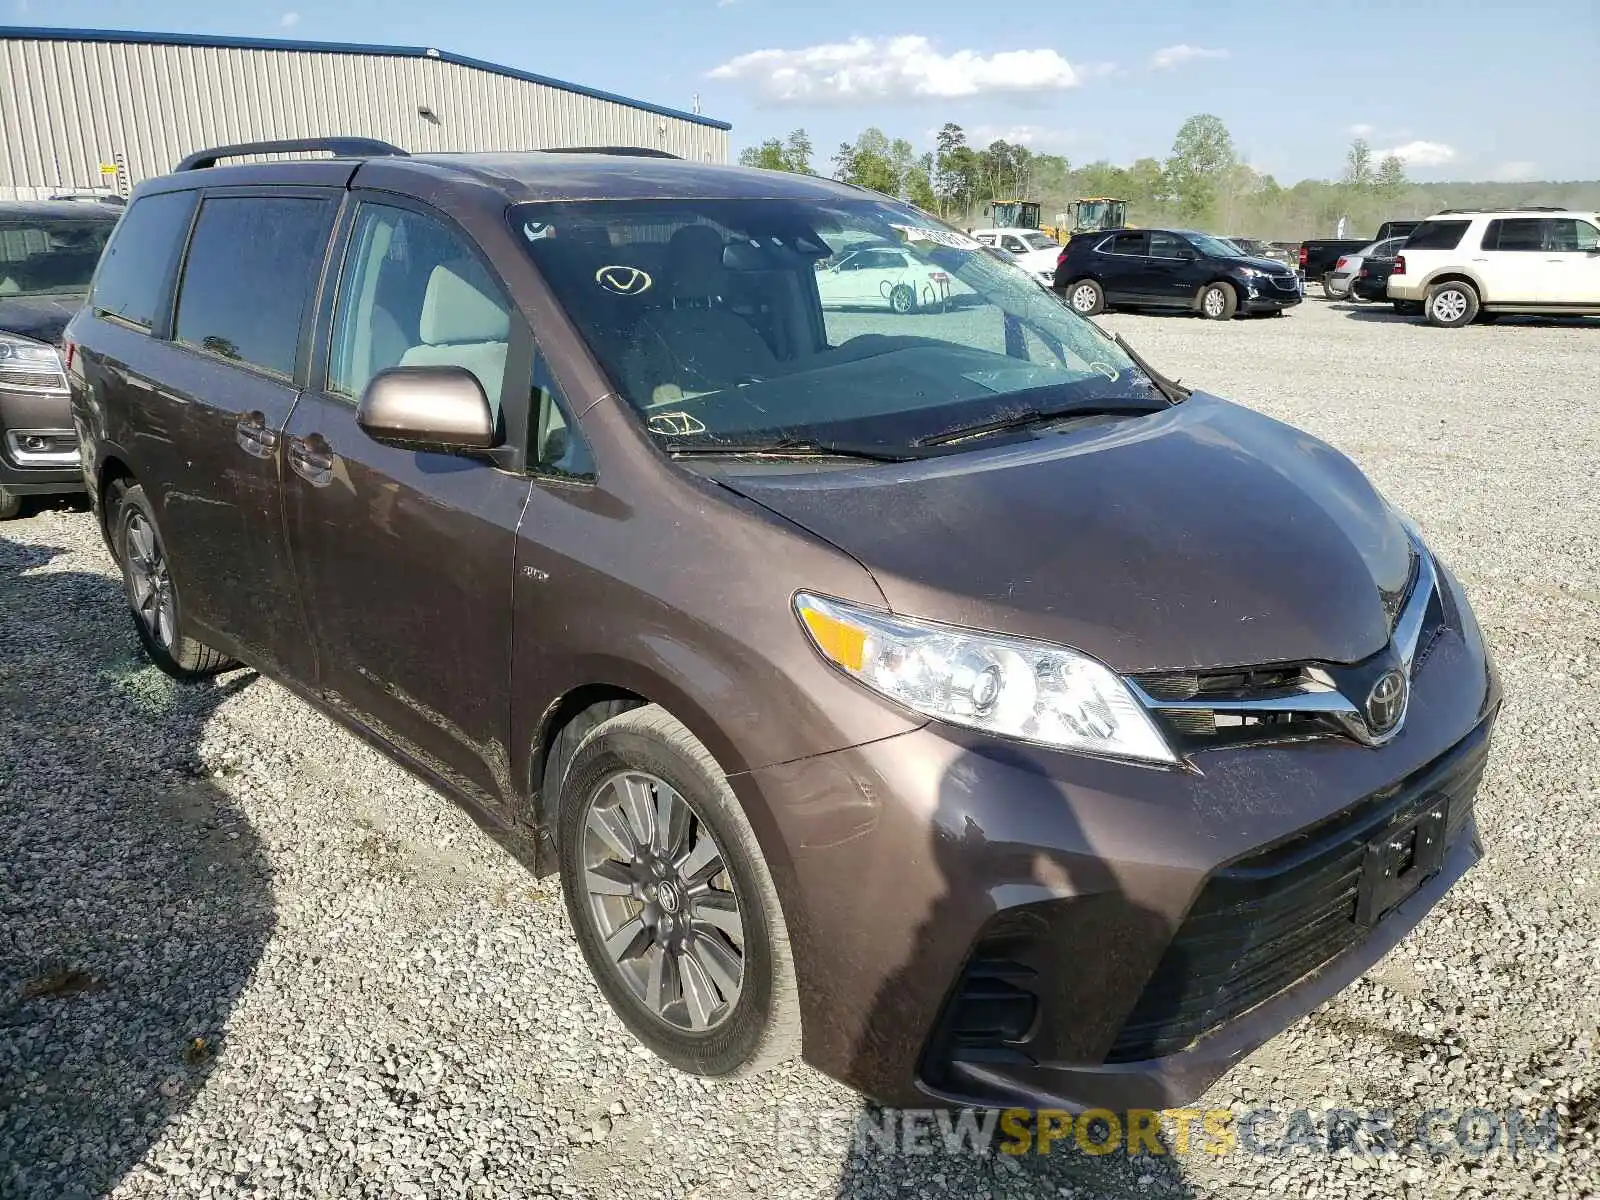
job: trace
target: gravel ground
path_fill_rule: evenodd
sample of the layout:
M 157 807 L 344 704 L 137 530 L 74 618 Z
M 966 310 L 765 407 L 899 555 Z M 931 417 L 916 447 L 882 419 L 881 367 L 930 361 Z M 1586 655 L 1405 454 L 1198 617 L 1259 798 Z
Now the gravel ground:
M 1600 853 L 1593 833 L 1600 787 L 1600 507 L 1591 491 L 1600 445 L 1593 409 L 1600 327 L 1517 320 L 1450 332 L 1396 319 L 1377 309 L 1311 301 L 1282 319 L 1216 324 L 1183 317 L 1105 316 L 1165 371 L 1300 425 L 1349 452 L 1424 529 L 1469 588 L 1504 675 L 1508 699 L 1478 810 L 1489 855 L 1405 942 L 1359 982 L 1226 1075 L 1199 1107 L 1398 1109 L 1404 1129 L 1425 1109 L 1557 1110 L 1559 1146 L 1549 1154 L 1317 1151 L 1148 1158 L 864 1155 L 817 1131 L 825 1113 L 853 1120 L 860 1102 L 802 1065 L 751 1081 L 711 1084 L 672 1072 L 634 1045 L 589 982 L 552 881 L 534 882 L 448 803 L 270 683 L 240 671 L 198 688 L 174 686 L 141 660 L 110 564 L 84 510 L 54 504 L 0 529 L 0 1196 L 653 1196 L 667 1198 L 872 1196 L 1599 1197 Z

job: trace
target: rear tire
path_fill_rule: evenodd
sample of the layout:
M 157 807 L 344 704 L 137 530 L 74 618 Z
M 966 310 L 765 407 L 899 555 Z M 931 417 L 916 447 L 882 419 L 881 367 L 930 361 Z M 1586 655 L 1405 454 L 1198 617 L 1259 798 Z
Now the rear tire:
M 1425 313 L 1429 323 L 1442 328 L 1457 328 L 1470 324 L 1479 312 L 1479 298 L 1475 289 L 1469 284 L 1457 280 L 1434 285 L 1429 289 L 1425 303 Z
M 1322 282 L 1322 286 L 1325 299 L 1330 300 L 1335 300 L 1345 298 L 1335 293 L 1331 280 L 1331 275 L 1324 275 Z
M 1201 293 L 1199 301 L 1199 308 L 1202 315 L 1209 319 L 1223 321 L 1232 319 L 1237 312 L 1238 298 L 1233 288 L 1226 283 L 1214 283 L 1207 286 Z
M 916 308 L 916 297 L 912 289 L 908 285 L 902 284 L 894 287 L 890 294 L 890 306 L 894 312 L 902 315 L 911 313 Z
M 207 677 L 238 665 L 225 655 L 184 634 L 181 600 L 171 575 L 165 546 L 142 486 L 118 484 L 109 498 L 116 503 L 111 518 L 116 556 L 122 567 L 126 592 L 135 626 L 148 657 L 165 673 L 181 680 L 193 680 Z
M 658 705 L 648 705 L 618 715 L 592 729 L 576 750 L 561 789 L 558 819 L 559 861 L 568 916 L 591 972 L 613 1010 L 642 1044 L 679 1070 L 706 1076 L 749 1075 L 793 1058 L 800 1050 L 799 1005 L 792 954 L 782 908 L 758 842 L 721 768 L 690 731 Z
M 22 506 L 22 498 L 18 495 L 0 487 L 0 521 L 12 520 L 20 513 Z
M 1089 317 L 1103 312 L 1105 308 L 1105 299 L 1104 290 L 1098 282 L 1092 279 L 1080 279 L 1068 285 L 1065 294 L 1069 307 L 1080 316 Z

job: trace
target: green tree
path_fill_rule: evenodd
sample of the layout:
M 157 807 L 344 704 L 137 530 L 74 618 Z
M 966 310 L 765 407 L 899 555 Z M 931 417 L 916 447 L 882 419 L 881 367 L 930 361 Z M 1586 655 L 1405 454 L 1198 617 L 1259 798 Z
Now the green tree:
M 968 212 L 975 197 L 979 173 L 977 157 L 967 144 L 964 129 L 959 125 L 947 122 L 936 136 L 935 172 L 932 182 L 942 216 Z
M 1408 185 L 1404 163 L 1398 156 L 1390 154 L 1384 157 L 1378 167 L 1375 180 L 1375 185 L 1378 192 L 1387 198 L 1394 199 L 1403 194 Z
M 1165 171 L 1171 193 L 1183 217 L 1197 223 L 1205 221 L 1213 212 L 1223 185 L 1238 159 L 1230 134 L 1221 119 L 1211 114 L 1197 114 L 1187 119 L 1179 129 Z
M 900 184 L 892 158 L 893 149 L 886 135 L 875 127 L 862 131 L 854 144 L 843 143 L 834 157 L 835 177 L 843 181 L 893 195 L 898 193 Z M 908 142 L 906 148 L 908 159 L 911 155 Z
M 814 174 L 811 164 L 813 145 L 804 129 L 795 129 L 784 142 L 776 138 L 767 139 L 757 146 L 747 147 L 739 154 L 739 165 L 804 174 Z
M 1357 137 L 1352 143 L 1347 153 L 1343 181 L 1349 186 L 1358 191 L 1364 191 L 1372 187 L 1375 181 L 1372 150 L 1370 145 L 1365 139 Z

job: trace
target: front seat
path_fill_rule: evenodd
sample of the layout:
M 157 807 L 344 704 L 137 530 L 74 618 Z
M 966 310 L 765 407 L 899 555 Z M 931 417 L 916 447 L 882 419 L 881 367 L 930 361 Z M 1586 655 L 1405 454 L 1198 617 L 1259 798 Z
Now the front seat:
M 727 282 L 723 241 L 717 230 L 705 225 L 688 225 L 675 232 L 668 244 L 665 270 L 668 305 L 648 311 L 636 324 L 625 371 L 636 396 L 651 402 L 665 402 L 684 392 L 708 392 L 730 387 L 747 380 L 766 378 L 779 368 L 778 361 L 759 333 L 744 319 L 722 306 Z
M 481 290 L 484 275 L 474 262 L 460 261 L 434 267 L 427 283 L 418 328 L 421 345 L 411 347 L 400 358 L 399 366 L 460 366 L 472 372 L 479 379 L 497 421 L 507 359 L 510 322 L 509 314 L 500 302 Z

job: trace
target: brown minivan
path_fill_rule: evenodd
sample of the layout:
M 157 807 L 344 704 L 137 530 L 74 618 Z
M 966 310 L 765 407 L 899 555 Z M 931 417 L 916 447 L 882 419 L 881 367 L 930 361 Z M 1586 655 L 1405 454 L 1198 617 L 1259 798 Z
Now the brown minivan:
M 689 163 L 644 150 L 410 156 L 381 144 L 345 141 L 227 147 L 140 187 L 113 237 L 66 349 L 86 479 L 149 655 L 180 678 L 248 663 L 439 786 L 536 871 L 559 870 L 574 931 L 604 996 L 641 1041 L 678 1068 L 720 1076 L 794 1055 L 886 1104 L 1156 1107 L 1190 1099 L 1241 1056 L 1353 979 L 1404 935 L 1481 853 L 1472 809 L 1501 692 L 1461 586 L 1349 460 L 1305 433 L 1165 378 L 1034 280 L 920 209 L 817 177 Z M 336 155 L 217 167 L 224 155 L 321 148 Z

